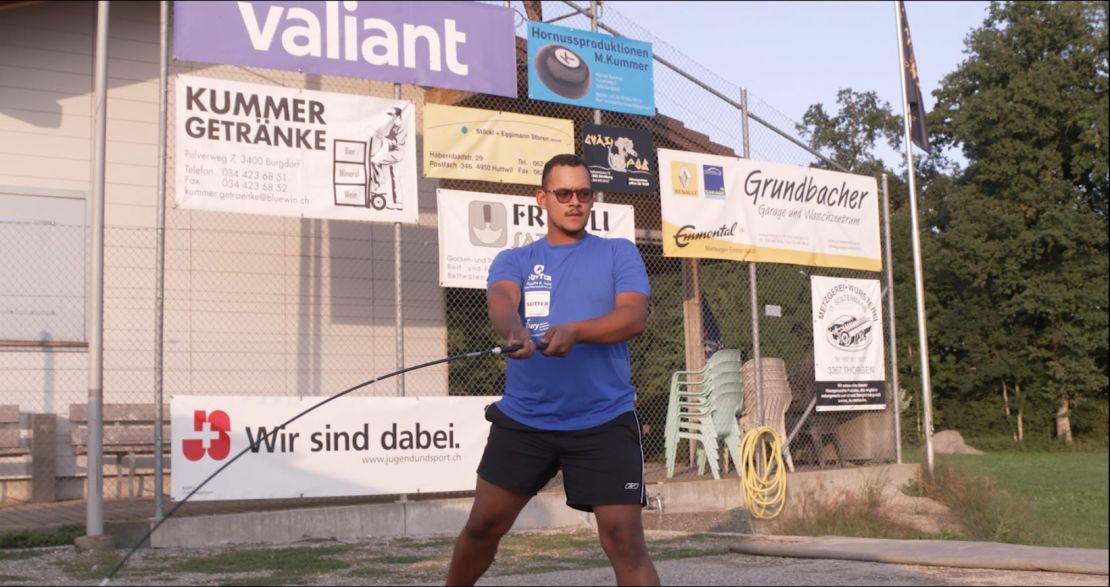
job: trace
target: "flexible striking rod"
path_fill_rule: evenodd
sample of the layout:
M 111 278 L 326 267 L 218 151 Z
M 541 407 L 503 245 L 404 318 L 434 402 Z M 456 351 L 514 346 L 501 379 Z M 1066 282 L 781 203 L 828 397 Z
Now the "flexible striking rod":
M 492 355 L 508 354 L 521 349 L 521 345 L 504 345 L 480 351 L 463 353 L 397 370 L 351 387 L 325 399 L 297 414 L 282 424 L 277 428 L 283 428 L 307 414 L 338 398 L 364 387 L 398 375 L 443 363 Z M 249 445 L 224 464 L 193 489 L 145 534 L 114 567 L 99 585 L 106 586 L 140 547 L 164 522 L 172 517 L 194 494 L 241 457 L 249 451 L 256 450 L 264 438 L 264 434 L 254 443 Z M 538 343 L 536 348 L 541 350 L 546 348 L 546 344 Z

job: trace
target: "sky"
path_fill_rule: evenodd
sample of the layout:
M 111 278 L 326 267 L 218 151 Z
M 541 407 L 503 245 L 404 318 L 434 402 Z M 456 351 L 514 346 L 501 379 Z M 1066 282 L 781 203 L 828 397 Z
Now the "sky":
M 889 103 L 896 114 L 902 115 L 898 42 L 893 1 L 843 2 L 667 2 L 613 1 L 605 6 L 657 35 L 666 43 L 724 79 L 742 87 L 797 123 L 811 104 L 822 103 L 829 114 L 835 113 L 836 94 L 841 88 L 876 92 L 880 100 Z M 932 94 L 943 77 L 956 69 L 965 57 L 963 40 L 970 31 L 980 26 L 987 15 L 988 1 L 906 1 L 906 8 L 927 111 L 936 103 Z M 879 154 L 890 163 L 891 152 Z

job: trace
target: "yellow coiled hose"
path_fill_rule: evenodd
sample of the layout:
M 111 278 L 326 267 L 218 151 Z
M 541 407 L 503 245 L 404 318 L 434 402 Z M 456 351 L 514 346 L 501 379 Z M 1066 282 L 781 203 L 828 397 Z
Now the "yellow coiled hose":
M 786 496 L 786 472 L 782 457 L 782 446 L 780 438 L 774 429 L 765 426 L 752 429 L 744 436 L 740 451 L 743 469 L 743 483 L 746 501 L 752 515 L 760 519 L 771 519 L 777 517 L 782 511 Z

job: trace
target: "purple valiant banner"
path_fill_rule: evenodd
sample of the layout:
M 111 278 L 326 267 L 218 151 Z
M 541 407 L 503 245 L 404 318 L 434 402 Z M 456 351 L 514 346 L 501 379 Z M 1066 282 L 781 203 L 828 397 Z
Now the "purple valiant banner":
M 465 90 L 511 97 L 517 97 L 516 56 L 513 13 L 509 8 L 469 2 L 355 2 L 351 1 L 305 2 L 215 2 L 179 1 L 174 3 L 174 57 L 180 60 L 272 68 Z

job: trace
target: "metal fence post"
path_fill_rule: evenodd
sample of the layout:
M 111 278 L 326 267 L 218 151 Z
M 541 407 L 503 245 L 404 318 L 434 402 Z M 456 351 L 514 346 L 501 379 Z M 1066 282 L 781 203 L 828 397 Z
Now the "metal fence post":
M 765 425 L 766 415 L 763 408 L 763 378 L 761 358 L 758 300 L 757 283 L 757 270 L 756 263 L 749 261 L 749 283 L 752 341 L 756 388 L 757 410 L 759 427 Z M 740 108 L 742 120 L 742 158 L 750 158 L 750 150 L 748 121 L 749 115 L 746 88 L 741 88 L 741 97 Z
M 599 17 L 598 19 L 598 11 L 600 7 L 600 2 L 597 0 L 591 0 L 590 17 L 591 27 L 591 31 L 596 33 L 598 30 Z M 593 123 L 600 126 L 602 119 L 602 115 L 601 110 L 595 108 L 593 111 Z M 600 202 L 604 201 L 604 192 L 595 192 L 596 201 Z
M 154 386 L 155 425 L 154 430 L 154 518 L 163 518 L 163 477 L 164 473 L 163 446 L 163 376 L 165 252 L 165 222 L 166 218 L 165 201 L 166 193 L 167 133 L 168 39 L 169 4 L 167 0 L 161 0 L 160 5 L 159 141 L 159 154 L 157 200 L 155 321 L 154 352 L 155 357 Z
M 109 1 L 102 0 L 98 2 L 94 71 L 94 104 L 92 184 L 91 189 L 91 292 L 88 332 L 89 343 L 88 360 L 88 430 L 86 536 L 92 537 L 104 535 L 103 498 L 103 383 L 104 229 L 106 148 L 107 66 Z
M 402 226 L 400 222 L 394 222 L 394 280 L 396 339 L 396 360 L 397 368 L 402 368 L 405 362 L 404 351 L 404 316 L 402 300 L 403 287 L 402 280 Z M 405 376 L 402 374 L 397 377 L 397 395 L 402 397 L 406 396 L 405 385 Z M 395 100 L 401 100 L 401 84 L 395 82 L 393 95 Z
M 888 310 L 890 337 L 890 351 L 892 366 L 892 391 L 894 411 L 894 435 L 896 463 L 902 464 L 901 426 L 900 417 L 901 413 L 896 334 L 894 282 L 892 264 L 892 243 L 888 183 L 888 175 L 884 173 L 882 177 L 882 189 L 884 213 L 885 237 L 885 259 L 888 294 Z

